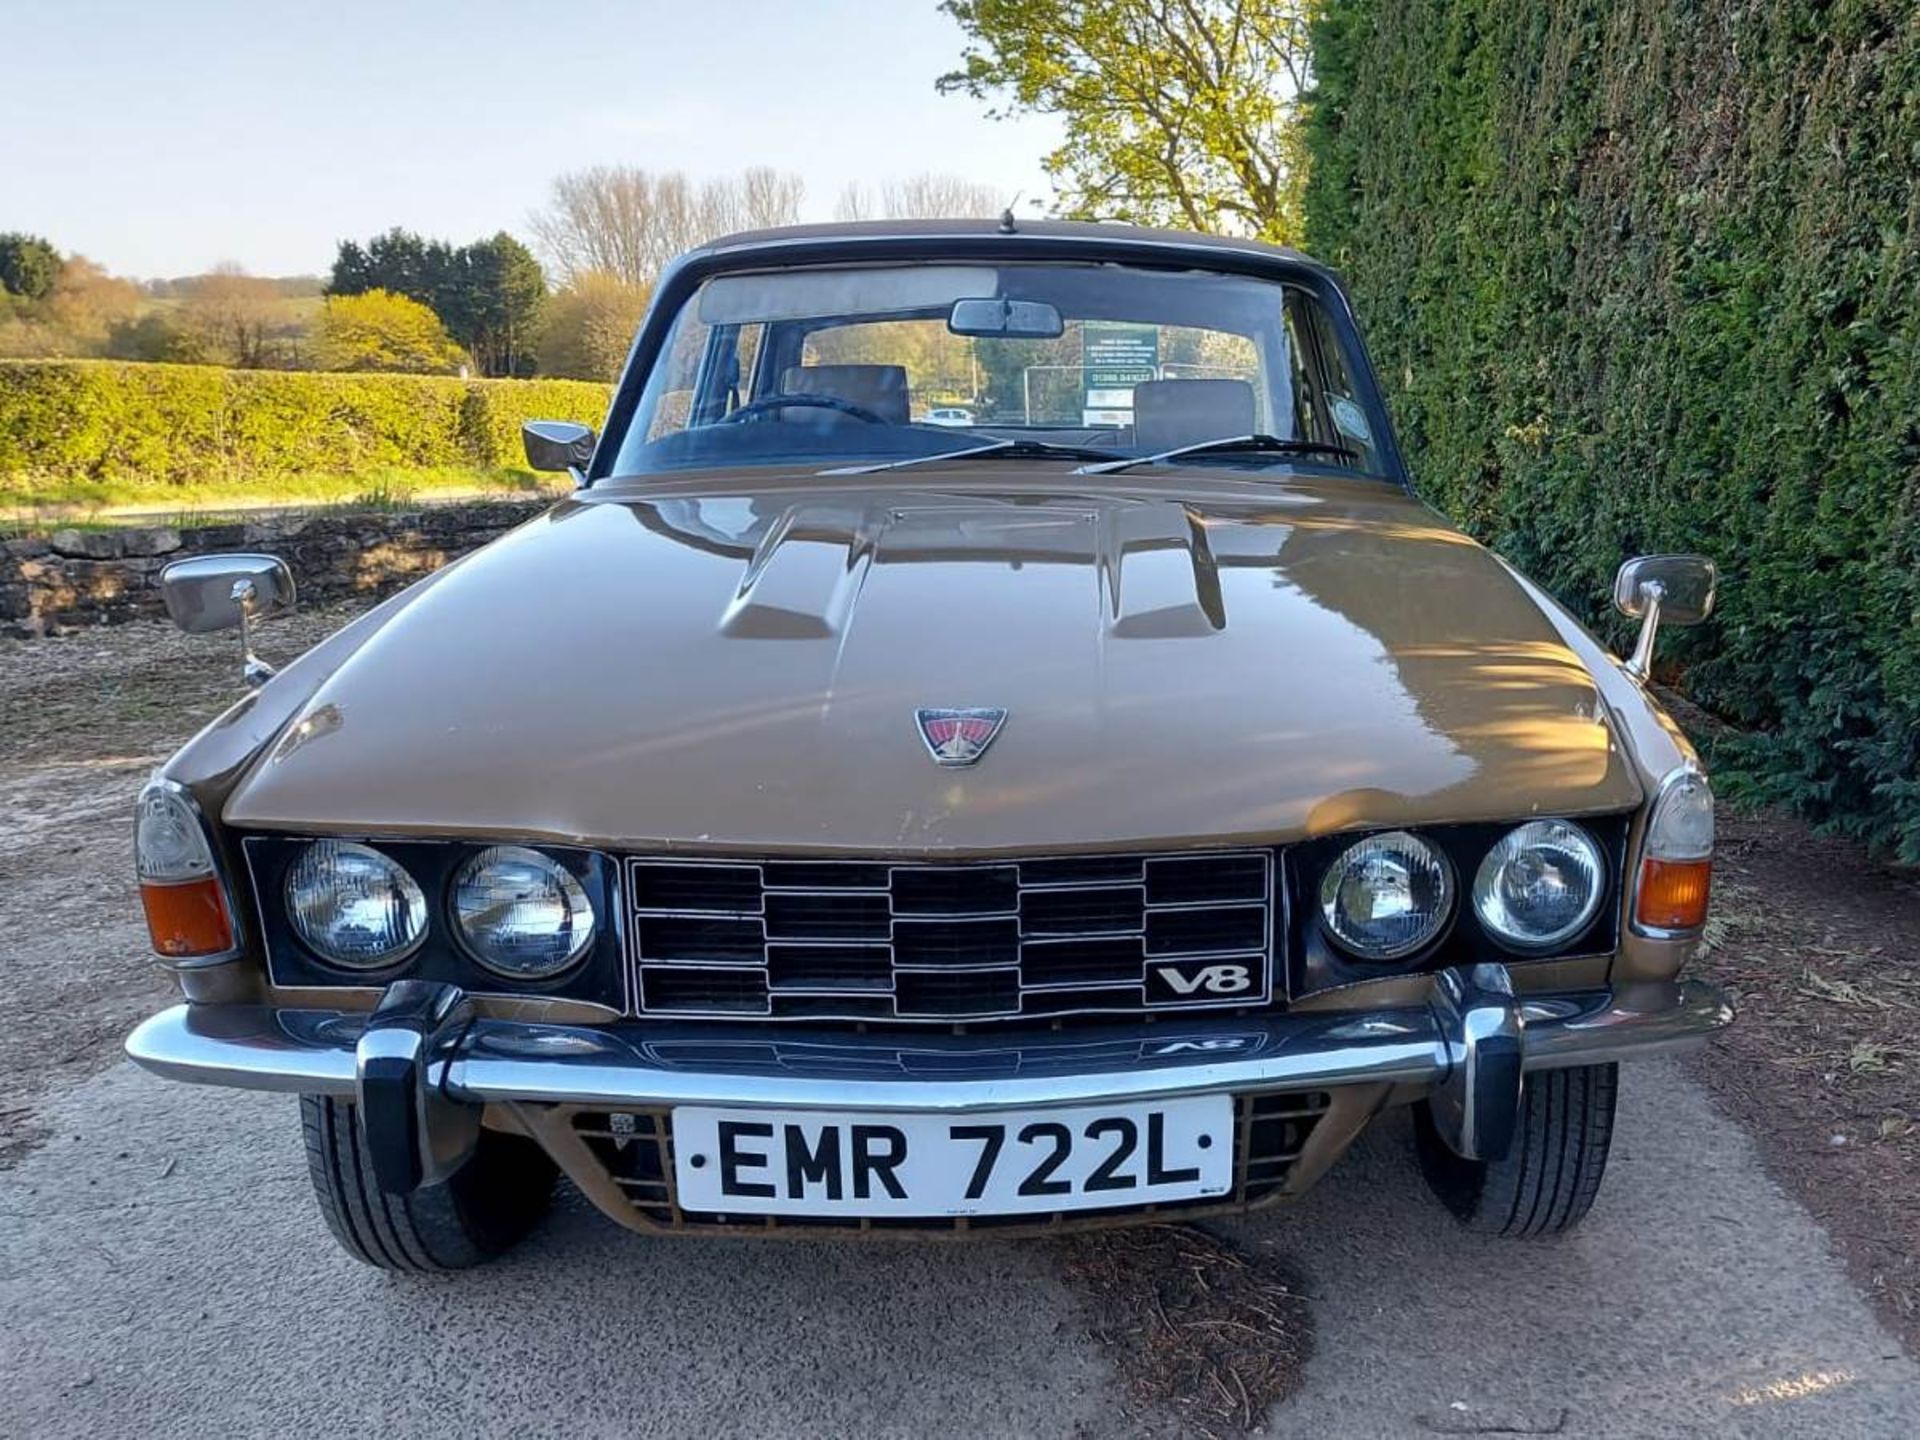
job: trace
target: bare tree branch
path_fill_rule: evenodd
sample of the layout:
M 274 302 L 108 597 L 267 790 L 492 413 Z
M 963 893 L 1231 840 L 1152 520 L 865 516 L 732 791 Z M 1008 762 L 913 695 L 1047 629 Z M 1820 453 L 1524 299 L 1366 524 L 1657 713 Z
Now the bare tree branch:
M 796 223 L 805 194 L 800 177 L 761 167 L 749 169 L 736 178 L 711 181 L 697 186 L 680 172 L 655 173 L 633 166 L 601 166 L 561 175 L 552 182 L 548 207 L 531 215 L 529 225 L 557 276 L 564 284 L 589 273 L 612 275 L 630 286 L 647 286 L 676 255 L 727 232 Z

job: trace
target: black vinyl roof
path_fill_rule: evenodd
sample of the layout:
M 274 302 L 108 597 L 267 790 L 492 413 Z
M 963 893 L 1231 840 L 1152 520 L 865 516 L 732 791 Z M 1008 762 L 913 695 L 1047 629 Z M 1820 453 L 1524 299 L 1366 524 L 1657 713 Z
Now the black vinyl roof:
M 1109 251 L 1212 253 L 1322 268 L 1298 250 L 1248 238 L 1119 224 L 1014 218 L 1011 232 L 997 219 L 880 220 L 799 225 L 741 232 L 717 238 L 687 253 L 685 260 L 734 254 L 745 251 L 766 252 L 789 248 L 814 252 L 833 244 L 922 239 L 936 241 L 962 237 L 975 242 L 990 237 L 1078 241 Z

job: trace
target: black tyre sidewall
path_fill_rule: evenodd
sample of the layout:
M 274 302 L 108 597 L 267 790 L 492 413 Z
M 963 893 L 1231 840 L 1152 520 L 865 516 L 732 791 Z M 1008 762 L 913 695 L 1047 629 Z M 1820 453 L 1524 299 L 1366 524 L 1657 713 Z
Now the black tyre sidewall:
M 542 1218 L 550 1203 L 557 1167 L 533 1140 L 483 1129 L 473 1156 L 447 1181 L 398 1197 L 379 1190 L 353 1103 L 333 1097 L 300 1097 L 310 1177 L 323 1218 L 341 1246 L 360 1261 L 386 1270 L 425 1272 L 465 1269 L 492 1259 L 523 1237 Z
M 1536 1072 L 1527 1076 L 1511 1153 L 1501 1161 L 1469 1161 L 1455 1154 L 1441 1137 L 1427 1102 L 1418 1103 L 1414 1117 L 1417 1154 L 1425 1181 L 1439 1200 L 1467 1227 L 1479 1233 L 1515 1237 L 1533 1237 L 1563 1233 L 1579 1223 L 1590 1210 L 1605 1172 L 1614 1126 L 1618 1086 L 1617 1064 Z

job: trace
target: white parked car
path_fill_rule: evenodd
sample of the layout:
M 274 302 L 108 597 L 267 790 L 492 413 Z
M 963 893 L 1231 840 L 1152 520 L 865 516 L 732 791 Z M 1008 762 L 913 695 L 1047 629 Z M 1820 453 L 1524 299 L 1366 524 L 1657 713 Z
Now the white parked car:
M 975 422 L 974 412 L 958 407 L 942 407 L 929 410 L 924 418 L 925 423 L 941 426 L 956 427 L 972 426 Z

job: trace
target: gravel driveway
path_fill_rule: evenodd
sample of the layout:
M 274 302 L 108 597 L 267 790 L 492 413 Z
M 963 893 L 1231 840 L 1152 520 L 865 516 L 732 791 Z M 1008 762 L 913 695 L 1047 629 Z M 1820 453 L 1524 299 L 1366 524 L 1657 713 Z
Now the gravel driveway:
M 464 1277 L 401 1280 L 358 1267 L 334 1249 L 309 1201 L 292 1101 L 165 1084 L 116 1059 L 117 1035 L 167 993 L 144 962 L 128 874 L 127 805 L 148 765 L 231 693 L 230 647 L 145 626 L 0 649 L 0 965 L 15 985 L 0 1048 L 0 1435 L 545 1435 L 1143 1434 L 1181 1429 L 1180 1405 L 1140 1408 L 1129 1352 L 1094 1338 L 1155 1324 L 1154 1316 L 1100 1313 L 1060 1245 L 817 1245 L 647 1241 L 618 1230 L 573 1196 L 505 1263 Z M 1446 1434 L 1910 1436 L 1920 1432 L 1920 1371 L 1860 1300 L 1815 1224 L 1767 1178 L 1748 1139 L 1677 1065 L 1657 1062 L 1629 1071 L 1613 1171 L 1587 1228 L 1563 1243 L 1506 1246 L 1467 1238 L 1419 1190 L 1403 1120 L 1381 1125 L 1313 1195 L 1293 1209 L 1213 1229 L 1248 1256 L 1279 1255 L 1303 1278 L 1316 1335 L 1301 1389 L 1266 1416 L 1268 1434 L 1327 1436 Z M 343 617 L 337 610 L 279 629 L 281 650 L 307 644 Z

